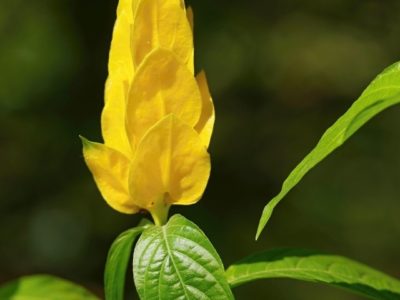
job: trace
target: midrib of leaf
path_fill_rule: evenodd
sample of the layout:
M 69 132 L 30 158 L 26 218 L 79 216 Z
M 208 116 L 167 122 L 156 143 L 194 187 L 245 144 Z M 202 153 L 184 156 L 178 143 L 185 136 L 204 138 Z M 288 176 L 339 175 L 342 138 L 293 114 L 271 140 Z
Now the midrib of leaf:
M 212 300 L 217 299 L 224 300 L 233 298 L 229 285 L 224 275 L 224 269 L 216 251 L 203 232 L 193 223 L 180 215 L 173 215 L 166 225 L 151 228 L 144 232 L 136 246 L 134 254 L 134 273 L 135 283 L 142 300 L 154 300 L 159 299 L 170 300 L 181 299 L 190 300 L 197 299 Z M 163 245 L 157 251 L 155 256 L 153 250 L 159 245 Z M 143 286 L 146 285 L 146 294 Z M 153 245 L 148 248 L 149 244 Z
M 163 226 L 162 229 L 162 234 L 164 239 L 167 252 L 167 253 L 170 258 L 177 275 L 181 286 L 184 292 L 186 299 L 190 300 L 190 299 L 187 292 L 185 284 L 181 275 L 178 267 L 177 266 L 173 256 L 173 252 L 171 251 L 169 243 L 167 237 L 166 226 Z

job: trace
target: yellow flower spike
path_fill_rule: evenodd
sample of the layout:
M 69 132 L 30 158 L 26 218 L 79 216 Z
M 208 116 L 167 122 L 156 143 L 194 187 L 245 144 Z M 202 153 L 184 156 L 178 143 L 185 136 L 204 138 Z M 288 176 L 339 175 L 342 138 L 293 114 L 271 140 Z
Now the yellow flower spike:
M 149 128 L 165 116 L 172 113 L 184 121 L 190 126 L 194 127 L 199 120 L 202 109 L 202 101 L 200 91 L 195 79 L 186 66 L 181 63 L 171 51 L 159 48 L 150 53 L 138 69 L 132 84 L 128 99 L 127 110 L 127 130 L 132 147 L 135 147 L 136 141 L 140 141 Z
M 130 194 L 137 204 L 151 213 L 155 221 L 161 224 L 165 222 L 169 206 L 173 204 L 182 205 L 189 205 L 197 202 L 201 197 L 207 184 L 210 173 L 210 157 L 198 133 L 191 127 L 174 115 L 170 114 L 162 119 L 147 132 L 138 146 L 129 176 L 129 182 Z
M 130 161 L 121 153 L 102 144 L 91 142 L 81 136 L 83 147 L 84 158 L 104 199 L 114 209 L 122 213 L 133 214 L 139 211 L 139 207 L 134 204 L 128 190 L 128 180 Z
M 146 56 L 154 49 L 159 47 L 169 49 L 175 53 L 181 62 L 187 65 L 192 74 L 194 73 L 193 58 L 193 34 L 188 20 L 186 15 L 186 11 L 180 0 L 141 0 L 138 5 L 135 15 L 135 22 L 133 27 L 132 38 L 133 60 L 135 66 L 139 66 Z
M 194 128 L 200 135 L 203 141 L 204 145 L 208 148 L 211 138 L 213 130 L 215 119 L 215 112 L 213 102 L 209 90 L 205 73 L 204 70 L 197 75 L 196 79 L 198 83 L 200 90 L 203 102 L 202 107 L 202 112 L 200 118 L 198 122 Z
M 94 143 L 82 138 L 84 158 L 105 201 L 113 208 L 122 213 L 133 214 L 145 209 L 151 213 L 156 224 L 161 225 L 167 221 L 170 205 L 189 205 L 197 202 L 203 194 L 210 175 L 210 158 L 207 151 L 214 124 L 214 108 L 204 72 L 194 78 L 193 15 L 191 8 L 186 9 L 183 0 L 119 0 L 109 59 L 109 73 L 105 90 L 105 104 L 101 118 L 104 144 Z

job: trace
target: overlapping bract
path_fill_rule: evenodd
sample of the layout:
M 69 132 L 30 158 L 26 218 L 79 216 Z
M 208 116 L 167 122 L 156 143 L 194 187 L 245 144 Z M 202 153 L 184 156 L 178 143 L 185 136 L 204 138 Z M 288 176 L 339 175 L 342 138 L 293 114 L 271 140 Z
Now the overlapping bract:
M 207 151 L 214 124 L 214 109 L 204 72 L 194 76 L 193 54 L 193 14 L 191 9 L 186 10 L 183 0 L 120 0 L 117 11 L 117 18 L 114 28 L 109 60 L 109 73 L 105 90 L 105 103 L 101 120 L 104 144 L 90 142 L 83 138 L 85 160 L 103 197 L 111 207 L 123 213 L 131 214 L 143 210 L 150 211 L 157 224 L 165 221 L 169 206 L 173 204 L 189 205 L 198 201 L 204 192 L 210 173 L 210 159 Z

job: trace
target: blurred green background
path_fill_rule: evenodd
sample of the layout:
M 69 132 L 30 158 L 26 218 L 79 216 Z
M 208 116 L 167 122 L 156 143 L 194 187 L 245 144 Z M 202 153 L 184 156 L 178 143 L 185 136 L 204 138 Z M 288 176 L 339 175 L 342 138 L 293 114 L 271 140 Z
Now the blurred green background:
M 210 151 L 213 162 L 212 176 L 204 198 L 195 206 L 173 209 L 194 221 L 207 233 L 227 265 L 251 252 L 274 247 L 292 246 L 318 249 L 351 257 L 400 277 L 400 155 L 400 107 L 392 108 L 371 122 L 347 144 L 314 170 L 279 206 L 259 242 L 254 241 L 256 227 L 263 205 L 277 193 L 284 178 L 315 144 L 326 128 L 348 108 L 366 86 L 383 68 L 400 59 L 400 4 L 398 0 L 326 1 L 296 0 L 253 1 L 223 0 L 191 0 L 195 14 L 196 64 L 207 71 L 217 111 L 217 121 Z M 78 133 L 100 142 L 100 116 L 109 46 L 117 1 L 47 0 L 0 0 L 0 282 L 30 273 L 51 273 L 79 282 L 101 295 L 103 267 L 109 245 L 120 232 L 137 224 L 141 216 L 125 216 L 113 211 L 103 201 L 83 161 Z M 237 299 L 305 300 L 310 299 L 362 299 L 332 288 L 283 280 L 259 281 L 236 290 Z

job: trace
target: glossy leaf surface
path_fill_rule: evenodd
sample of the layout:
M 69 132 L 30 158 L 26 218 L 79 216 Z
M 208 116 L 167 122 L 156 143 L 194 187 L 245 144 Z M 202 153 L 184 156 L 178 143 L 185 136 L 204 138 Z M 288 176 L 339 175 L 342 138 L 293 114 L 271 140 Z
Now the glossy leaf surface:
M 276 278 L 286 278 L 312 282 L 322 283 L 346 289 L 357 293 L 372 299 L 385 300 L 400 300 L 400 281 L 396 279 L 362 264 L 344 257 L 331 255 L 322 254 L 306 250 L 294 249 L 276 249 L 251 256 L 229 267 L 226 272 L 227 278 L 231 286 L 235 287 L 248 282 L 261 279 Z
M 167 224 L 161 227 L 155 226 L 145 230 L 141 236 L 135 248 L 133 264 L 134 276 L 136 287 L 141 299 L 150 300 L 156 299 L 165 300 L 190 299 L 207 299 L 220 300 L 234 299 L 225 277 L 223 265 L 215 249 L 202 231 L 193 223 L 180 215 L 174 215 Z

